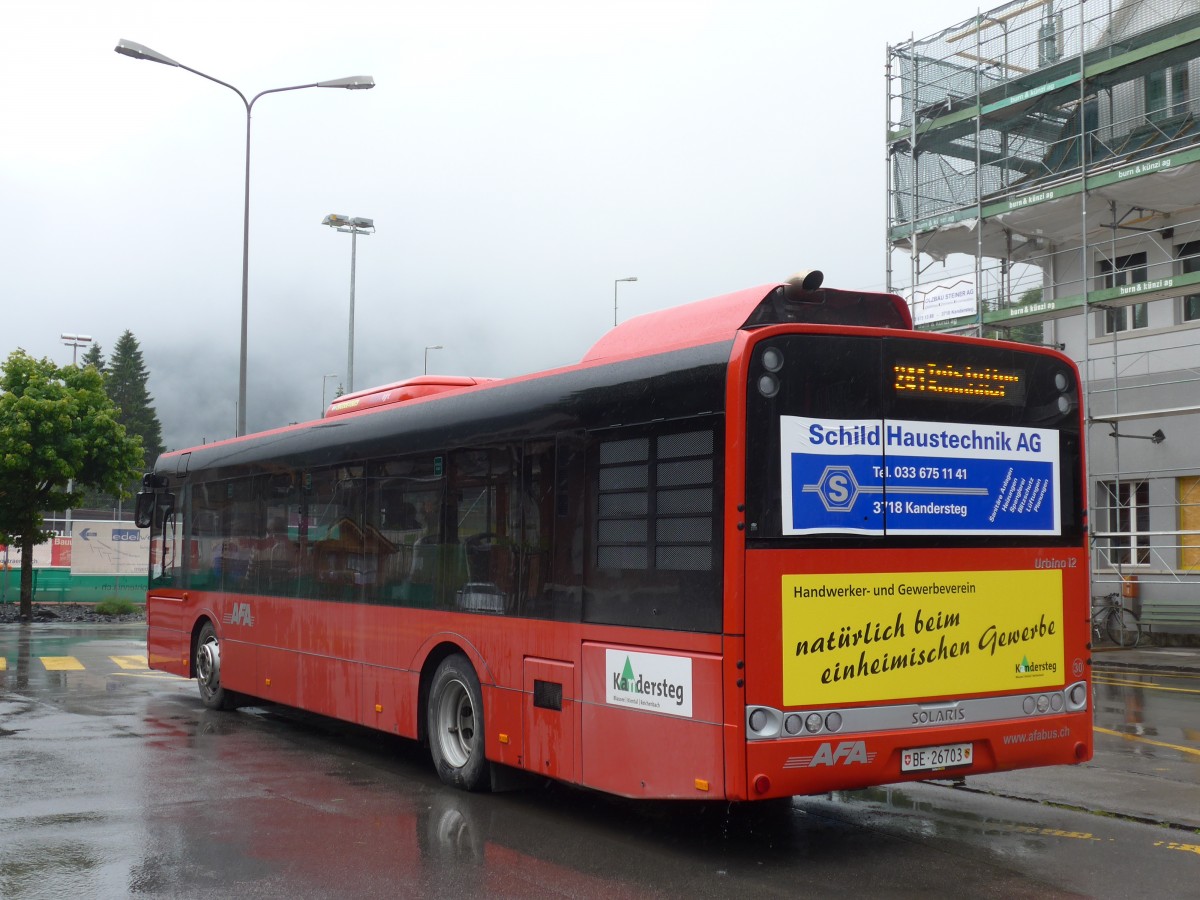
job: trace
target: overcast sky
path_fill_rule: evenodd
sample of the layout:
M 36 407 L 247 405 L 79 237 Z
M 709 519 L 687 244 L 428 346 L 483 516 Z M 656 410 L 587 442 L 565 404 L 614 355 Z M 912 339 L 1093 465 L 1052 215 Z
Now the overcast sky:
M 354 75 L 373 75 L 378 87 L 370 91 L 306 90 L 264 96 L 253 109 L 247 414 L 250 431 L 318 417 L 327 373 L 327 400 L 346 378 L 351 239 L 320 224 L 329 212 L 375 219 L 378 232 L 357 240 L 355 388 L 421 375 L 427 345 L 430 373 L 508 376 L 576 362 L 612 324 L 614 278 L 638 277 L 620 288 L 620 318 L 786 278 L 801 268 L 821 268 L 832 288 L 884 288 L 885 48 L 954 25 L 977 11 L 964 0 L 902 5 L 888 2 L 810 3 L 799 0 L 405 0 L 331 2 L 43 0 L 0 5 L 0 123 L 0 357 L 17 348 L 68 363 L 60 332 L 91 334 L 108 355 L 126 328 L 141 344 L 166 444 L 174 448 L 230 437 L 236 422 L 242 255 L 245 110 L 234 92 L 181 69 L 117 55 L 117 39 L 130 39 L 253 95 L 264 90 Z

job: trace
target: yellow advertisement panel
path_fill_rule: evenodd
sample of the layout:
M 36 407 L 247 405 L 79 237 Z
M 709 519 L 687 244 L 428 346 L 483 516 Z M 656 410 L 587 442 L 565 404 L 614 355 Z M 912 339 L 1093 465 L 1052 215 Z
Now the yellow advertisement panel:
M 1063 683 L 1064 671 L 1062 573 L 1058 570 L 787 575 L 782 578 L 783 699 L 786 706 L 828 705 L 1042 688 Z

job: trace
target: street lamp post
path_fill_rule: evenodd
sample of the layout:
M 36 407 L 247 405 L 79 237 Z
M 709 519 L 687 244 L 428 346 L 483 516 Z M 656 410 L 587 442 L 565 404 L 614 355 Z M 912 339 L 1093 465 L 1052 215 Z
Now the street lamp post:
M 326 386 L 329 379 L 338 377 L 338 373 L 333 373 L 331 374 L 326 374 L 322 376 L 322 391 L 321 416 L 323 417 L 327 408 L 325 399 L 326 395 Z
M 78 348 L 91 343 L 93 339 L 91 336 L 71 333 L 61 333 L 60 337 L 64 345 L 73 347 L 73 358 L 72 362 L 73 366 L 77 366 L 77 354 Z
M 439 350 L 444 349 L 442 345 L 434 345 L 430 346 L 426 346 L 424 356 L 425 361 L 424 364 L 424 373 L 428 375 L 428 355 L 430 350 Z
M 354 346 L 355 277 L 356 265 L 356 238 L 359 233 L 368 234 L 374 233 L 373 219 L 329 214 L 322 220 L 322 224 L 335 228 L 340 232 L 349 232 L 352 236 L 352 258 L 350 288 L 347 376 L 347 391 L 351 393 L 354 389 L 354 370 L 353 366 Z
M 72 366 L 77 367 L 77 349 L 91 343 L 93 339 L 91 336 L 71 333 L 60 333 L 60 338 L 66 346 L 71 346 L 73 350 Z M 66 532 L 69 537 L 72 532 L 72 508 L 66 508 L 65 513 Z M 68 479 L 67 494 L 73 493 L 74 487 L 73 479 Z
M 235 92 L 246 107 L 246 136 L 243 241 L 239 383 L 236 432 L 239 437 L 246 432 L 247 348 L 248 316 L 248 246 L 249 224 L 251 112 L 254 104 L 259 98 L 267 94 L 311 88 L 369 89 L 374 87 L 374 80 L 369 76 L 357 76 L 265 90 L 257 94 L 249 102 L 239 89 L 212 76 L 178 62 L 141 44 L 121 39 L 114 49 L 118 53 L 136 59 L 147 60 L 182 69 L 226 87 Z
M 623 282 L 635 282 L 639 279 L 635 276 L 630 277 L 620 278 L 614 280 L 614 327 L 618 324 L 617 313 L 617 297 L 618 285 Z
M 79 347 L 89 345 L 93 340 L 91 336 L 71 333 L 60 333 L 60 338 L 66 346 L 71 346 L 73 350 L 72 366 L 77 368 L 77 351 Z M 68 508 L 65 512 L 66 531 L 68 536 L 71 535 L 72 508 Z M 74 489 L 73 479 L 68 479 L 67 492 L 72 493 Z

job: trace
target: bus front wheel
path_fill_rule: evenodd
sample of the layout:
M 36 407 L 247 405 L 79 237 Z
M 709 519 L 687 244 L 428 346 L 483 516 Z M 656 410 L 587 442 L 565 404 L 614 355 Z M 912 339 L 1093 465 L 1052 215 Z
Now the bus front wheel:
M 237 708 L 239 698 L 231 691 L 226 690 L 221 683 L 220 641 L 211 622 L 206 622 L 198 634 L 194 655 L 196 679 L 203 705 L 207 708 L 216 710 Z
M 479 680 L 469 660 L 461 654 L 454 654 L 442 661 L 436 671 L 431 685 L 427 713 L 427 730 L 432 757 L 439 776 L 444 783 L 468 791 L 482 790 L 486 785 L 486 761 L 484 755 L 483 707 Z

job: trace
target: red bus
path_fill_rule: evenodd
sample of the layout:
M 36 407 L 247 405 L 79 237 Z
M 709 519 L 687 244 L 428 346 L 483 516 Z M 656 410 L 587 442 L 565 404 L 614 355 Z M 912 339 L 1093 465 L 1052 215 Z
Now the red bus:
M 636 318 L 609 331 L 578 365 L 522 377 L 379 395 L 321 420 L 162 455 L 138 498 L 139 517 L 155 527 L 147 610 L 150 667 L 197 679 L 204 705 L 221 709 L 262 700 L 290 705 L 427 743 L 442 780 L 468 790 L 496 786 L 516 770 L 629 797 L 752 800 L 1088 760 L 1092 752 L 1085 492 L 1079 374 L 1069 358 L 1047 348 L 914 331 L 906 305 L 897 296 L 822 289 L 819 272 Z

